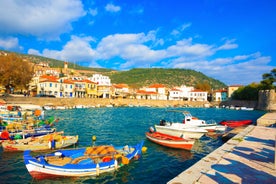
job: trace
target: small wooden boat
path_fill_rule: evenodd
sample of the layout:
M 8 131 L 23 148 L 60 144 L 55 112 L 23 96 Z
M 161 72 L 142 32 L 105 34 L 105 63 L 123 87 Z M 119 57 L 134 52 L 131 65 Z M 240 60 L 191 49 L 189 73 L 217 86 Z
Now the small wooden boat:
M 28 171 L 33 178 L 38 179 L 56 178 L 63 177 L 71 177 L 92 176 L 96 176 L 102 173 L 109 172 L 116 170 L 122 166 L 129 163 L 129 161 L 136 157 L 140 155 L 144 140 L 141 142 L 134 146 L 128 146 L 128 145 L 119 147 L 109 146 L 99 146 L 83 148 L 59 150 L 49 154 L 33 157 L 30 150 L 24 151 L 24 162 Z
M 10 140 L 21 139 L 30 137 L 34 137 L 46 135 L 52 133 L 54 133 L 56 130 L 56 128 L 52 128 L 47 125 L 46 126 L 42 126 L 37 128 L 28 129 L 24 130 L 12 131 L 12 132 L 5 130 L 1 132 L 0 133 L 0 140 Z
M 68 147 L 73 145 L 77 143 L 78 139 L 78 135 L 76 136 L 66 136 L 60 135 L 64 133 L 62 132 L 58 132 L 46 135 L 37 137 L 30 137 L 26 139 L 12 140 L 7 140 L 2 142 L 2 146 L 4 151 L 13 151 L 11 152 L 20 151 L 30 150 L 33 151 L 43 151 L 53 149 L 59 149 Z
M 146 132 L 146 137 L 151 141 L 160 145 L 167 147 L 181 149 L 191 150 L 195 141 L 195 139 L 186 139 L 179 137 L 173 136 L 166 134 L 164 134 L 159 132 L 155 132 L 149 131 L 151 132 Z
M 251 120 L 224 120 L 219 123 L 219 124 L 227 126 L 231 128 L 235 128 L 236 127 L 249 125 L 253 123 L 253 121 Z

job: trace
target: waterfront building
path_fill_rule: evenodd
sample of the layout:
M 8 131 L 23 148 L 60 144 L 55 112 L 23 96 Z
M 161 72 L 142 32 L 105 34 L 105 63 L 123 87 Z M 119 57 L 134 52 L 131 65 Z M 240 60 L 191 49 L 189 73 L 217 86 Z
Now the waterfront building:
M 39 78 L 39 82 L 37 86 L 37 94 L 40 95 L 51 95 L 58 96 L 58 92 L 60 91 L 60 83 L 56 77 L 54 76 L 50 76 L 44 75 Z
M 126 84 L 113 84 L 111 88 L 111 93 L 113 98 L 119 98 L 117 97 L 126 98 L 128 95 L 129 97 L 130 92 L 129 94 L 129 86 Z
M 136 93 L 136 99 L 141 99 L 156 100 L 157 98 L 157 92 L 151 91 L 147 91 L 143 89 L 139 89 L 141 90 L 137 90 Z
M 97 97 L 100 98 L 110 98 L 111 96 L 111 90 L 110 92 L 111 85 L 111 81 L 109 77 L 108 76 L 104 76 L 100 74 L 93 74 L 93 76 L 89 78 L 86 78 L 89 80 L 93 82 L 97 83 Z
M 189 101 L 207 101 L 208 93 L 209 92 L 197 89 L 195 89 L 189 92 Z
M 154 92 L 157 94 L 154 97 L 155 100 L 165 100 L 169 99 L 167 97 L 167 91 L 166 87 L 162 84 L 153 84 L 149 86 L 145 89 L 145 91 L 150 92 Z
M 171 100 L 183 100 L 182 95 L 182 91 L 180 89 L 176 88 L 173 88 L 169 90 L 169 95 L 168 99 Z
M 85 83 L 86 97 L 91 98 L 97 98 L 98 96 L 98 91 L 97 93 L 98 85 L 96 82 L 92 82 L 91 80 L 85 79 L 84 81 Z
M 74 89 L 75 91 L 74 86 L 74 82 L 72 80 L 66 79 L 61 79 L 59 80 L 60 84 L 60 90 L 58 94 L 58 97 L 63 97 L 70 98 L 75 97 L 74 94 L 75 96 Z
M 86 81 L 82 80 L 73 80 L 74 84 L 74 96 L 77 98 L 82 98 L 86 97 Z
M 193 88 L 195 87 L 191 87 L 183 85 L 182 86 L 173 88 L 174 89 L 169 90 L 169 100 L 188 100 L 189 98 L 189 92 L 195 89 Z
M 213 92 L 213 100 L 216 101 L 220 102 L 221 101 L 226 101 L 228 99 L 228 95 L 227 90 L 223 89 L 219 90 L 217 90 Z

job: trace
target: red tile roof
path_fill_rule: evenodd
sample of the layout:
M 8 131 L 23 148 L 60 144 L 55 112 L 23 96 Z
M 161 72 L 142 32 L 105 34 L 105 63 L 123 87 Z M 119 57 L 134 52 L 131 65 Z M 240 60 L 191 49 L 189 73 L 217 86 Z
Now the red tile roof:
M 157 92 L 149 91 L 141 90 L 139 90 L 135 93 L 140 94 L 150 95 L 153 94 L 159 94 Z
M 166 87 L 162 84 L 153 84 L 148 87 L 150 88 L 162 88 Z

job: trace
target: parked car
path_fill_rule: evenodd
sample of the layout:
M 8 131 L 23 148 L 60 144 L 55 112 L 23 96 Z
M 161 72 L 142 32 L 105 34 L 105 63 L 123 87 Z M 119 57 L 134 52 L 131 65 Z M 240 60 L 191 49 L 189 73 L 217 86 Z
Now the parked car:
M 38 94 L 34 97 L 45 97 L 56 98 L 56 96 L 54 95 L 40 94 Z

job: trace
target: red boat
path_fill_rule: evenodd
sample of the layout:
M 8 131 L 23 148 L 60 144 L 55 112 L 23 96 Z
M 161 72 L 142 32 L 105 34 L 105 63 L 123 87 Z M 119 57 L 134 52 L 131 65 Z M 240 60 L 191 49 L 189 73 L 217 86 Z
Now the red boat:
M 146 132 L 146 137 L 153 142 L 158 144 L 164 146 L 172 148 L 182 149 L 191 150 L 195 141 L 195 139 L 186 139 L 179 137 L 169 135 L 157 132 Z
M 219 124 L 227 126 L 233 128 L 241 126 L 249 125 L 253 123 L 252 120 L 224 120 L 219 123 Z

